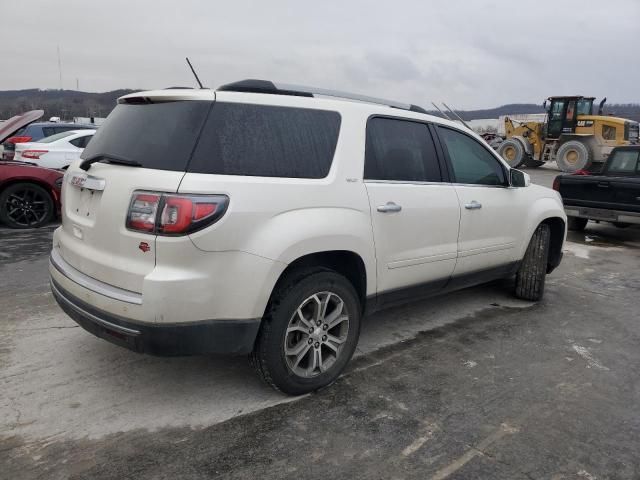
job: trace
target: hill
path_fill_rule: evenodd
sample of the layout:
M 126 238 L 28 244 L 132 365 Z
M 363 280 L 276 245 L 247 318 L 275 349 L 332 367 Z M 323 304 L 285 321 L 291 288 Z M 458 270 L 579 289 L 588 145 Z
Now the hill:
M 58 116 L 64 119 L 71 119 L 75 117 L 106 117 L 116 104 L 117 97 L 142 89 L 123 89 L 101 93 L 93 93 L 69 90 L 49 90 L 30 89 L 26 90 L 0 91 L 0 119 L 5 119 L 22 112 L 35 109 L 42 109 L 46 112 L 43 118 L 47 119 L 53 116 Z M 545 113 L 541 105 L 531 104 L 508 104 L 496 108 L 464 111 L 457 111 L 462 118 L 466 120 L 497 118 L 502 115 L 536 113 Z M 605 106 L 605 113 L 635 120 L 640 122 L 640 104 L 613 104 Z M 434 110 L 432 113 L 438 115 Z

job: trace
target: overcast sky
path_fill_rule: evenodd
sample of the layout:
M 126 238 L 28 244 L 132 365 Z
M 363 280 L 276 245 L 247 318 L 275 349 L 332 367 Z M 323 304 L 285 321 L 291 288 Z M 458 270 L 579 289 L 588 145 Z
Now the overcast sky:
M 56 47 L 61 51 L 63 89 L 75 89 L 78 78 L 81 91 L 105 91 L 120 88 L 162 88 L 168 86 L 194 86 L 194 81 L 183 59 L 189 55 L 206 87 L 246 78 L 259 78 L 362 93 L 430 107 L 430 101 L 443 101 L 462 109 L 490 107 L 508 103 L 540 102 L 549 95 L 578 94 L 608 97 L 609 102 L 640 102 L 640 0 L 541 0 L 525 2 L 497 0 L 329 1 L 290 0 L 286 1 L 122 0 L 95 1 L 79 0 L 0 0 L 0 90 L 32 88 L 60 88 Z

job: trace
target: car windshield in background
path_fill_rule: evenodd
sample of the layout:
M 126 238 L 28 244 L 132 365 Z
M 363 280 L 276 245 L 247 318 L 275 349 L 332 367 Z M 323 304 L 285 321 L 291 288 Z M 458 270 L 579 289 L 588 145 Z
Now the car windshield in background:
M 37 141 L 37 143 L 51 143 L 66 137 L 71 136 L 75 134 L 75 132 L 69 131 L 65 132 L 63 132 L 53 135 L 50 136 Z
M 207 101 L 178 101 L 150 104 L 118 104 L 97 132 L 81 156 L 84 160 L 100 156 L 123 159 L 140 164 L 144 168 L 178 171 L 184 171 L 198 136 L 212 103 Z

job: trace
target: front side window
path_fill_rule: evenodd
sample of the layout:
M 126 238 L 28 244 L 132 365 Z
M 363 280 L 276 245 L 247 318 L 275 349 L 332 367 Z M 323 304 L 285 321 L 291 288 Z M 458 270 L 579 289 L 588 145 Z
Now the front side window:
M 558 120 L 563 119 L 564 110 L 565 102 L 563 101 L 554 101 L 552 104 L 550 115 L 550 119 L 553 120 Z
M 630 174 L 634 174 L 640 170 L 639 159 L 640 155 L 640 151 L 636 150 L 620 150 L 615 152 L 613 156 L 609 161 L 607 168 L 607 173 Z
M 320 179 L 328 175 L 336 148 L 340 128 L 341 118 L 338 112 L 312 109 L 248 104 L 216 102 L 204 126 L 192 159 L 188 167 L 188 172 L 230 175 Z
M 384 118 L 372 118 L 367 125 L 367 131 L 364 178 L 370 180 L 417 181 L 426 181 L 437 182 L 441 181 L 441 174 L 432 137 L 426 124 L 404 120 Z
M 477 140 L 459 131 L 444 127 L 439 127 L 439 133 L 447 151 L 454 175 L 456 183 L 496 186 L 506 186 L 506 175 L 503 167 L 497 159 Z

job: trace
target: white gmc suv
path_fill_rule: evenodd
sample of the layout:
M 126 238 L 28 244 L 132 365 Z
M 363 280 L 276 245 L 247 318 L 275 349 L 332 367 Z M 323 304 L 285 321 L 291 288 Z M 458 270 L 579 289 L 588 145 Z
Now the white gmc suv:
M 543 294 L 545 276 L 561 263 L 566 221 L 561 199 L 553 190 L 530 184 L 527 175 L 509 167 L 479 136 L 455 123 L 428 115 L 421 107 L 334 92 L 279 85 L 267 81 L 246 80 L 211 90 L 172 89 L 124 95 L 78 160 L 66 172 L 62 196 L 62 226 L 55 231 L 50 263 L 51 289 L 61 308 L 86 330 L 102 338 L 135 351 L 160 355 L 210 354 L 248 354 L 263 380 L 287 394 L 302 394 L 334 382 L 356 349 L 362 316 L 377 309 L 513 275 L 517 297 L 537 301 Z

